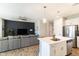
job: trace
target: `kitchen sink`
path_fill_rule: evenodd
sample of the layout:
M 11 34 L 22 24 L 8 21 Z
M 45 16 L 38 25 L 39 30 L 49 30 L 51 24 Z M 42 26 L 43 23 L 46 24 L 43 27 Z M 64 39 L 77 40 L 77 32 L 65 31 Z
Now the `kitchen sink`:
M 56 38 L 54 39 L 50 39 L 54 41 L 59 41 L 61 39 Z

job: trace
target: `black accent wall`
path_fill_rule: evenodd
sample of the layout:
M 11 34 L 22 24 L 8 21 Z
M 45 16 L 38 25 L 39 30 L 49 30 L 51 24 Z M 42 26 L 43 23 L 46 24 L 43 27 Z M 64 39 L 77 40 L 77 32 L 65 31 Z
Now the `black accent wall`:
M 4 36 L 12 35 L 12 36 L 14 35 L 18 35 L 17 32 L 18 29 L 27 29 L 27 34 L 25 35 L 34 34 L 35 34 L 35 24 L 31 22 L 27 22 L 15 21 L 8 20 L 4 20 Z

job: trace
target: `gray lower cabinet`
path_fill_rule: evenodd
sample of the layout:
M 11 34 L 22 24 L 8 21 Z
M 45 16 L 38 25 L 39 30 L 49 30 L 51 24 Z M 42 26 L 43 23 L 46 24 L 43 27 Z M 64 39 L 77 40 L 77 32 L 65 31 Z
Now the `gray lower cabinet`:
M 2 40 L 1 44 L 2 48 L 1 51 L 7 51 L 8 49 L 8 40 Z
M 34 41 L 33 43 L 34 37 L 30 37 L 30 42 L 29 40 L 30 45 L 34 45 Z
M 27 37 L 25 39 L 25 47 L 30 46 L 29 40 L 30 41 L 29 39 L 31 38 Z
M 30 37 L 30 45 L 38 44 L 39 43 L 37 39 L 37 37 Z
M 34 38 L 34 42 L 33 40 L 34 44 L 39 44 L 39 40 L 36 38 Z
M 25 36 L 27 37 L 21 37 L 21 47 L 25 47 L 30 46 L 35 44 L 39 44 L 38 43 L 37 37 L 33 36 L 27 36 L 29 37 Z
M 14 48 L 14 49 L 19 48 L 20 48 L 20 39 L 14 39 L 14 46 L 13 44 Z
M 21 38 L 21 47 L 25 47 L 25 39 Z
M 0 40 L 0 52 L 1 52 L 5 51 L 19 48 L 24 47 L 31 46 L 32 45 L 40 43 L 38 42 L 37 37 L 33 36 L 20 36 L 22 37 L 14 36 L 9 36 L 8 39 L 2 40 Z
M 13 47 L 14 43 L 14 40 L 12 39 L 13 40 L 9 40 L 9 50 L 14 49 L 14 45 Z
M 1 47 L 2 41 L 0 41 L 0 53 L 2 50 L 2 45 Z
M 21 38 L 21 47 L 26 47 L 30 45 L 29 40 L 29 38 L 28 37 L 25 37 Z
M 13 46 L 14 44 L 13 36 L 8 36 L 9 46 L 9 50 L 15 49 L 14 48 Z
M 13 38 L 14 42 L 14 46 L 13 44 L 14 49 L 20 48 L 20 40 L 19 36 L 14 36 Z
M 9 50 L 14 49 L 20 48 L 20 38 L 17 36 L 12 36 L 14 37 L 9 37 Z

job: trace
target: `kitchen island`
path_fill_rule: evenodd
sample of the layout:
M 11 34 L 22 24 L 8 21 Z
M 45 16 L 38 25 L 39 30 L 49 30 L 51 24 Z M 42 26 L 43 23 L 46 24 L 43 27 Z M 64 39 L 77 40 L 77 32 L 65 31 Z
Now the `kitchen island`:
M 73 39 L 71 38 L 64 37 L 58 36 L 56 36 L 57 39 L 61 39 L 57 41 L 53 41 L 53 39 L 52 41 L 53 37 L 48 37 L 38 38 L 39 42 L 39 56 L 63 56 L 67 55 L 67 41 Z

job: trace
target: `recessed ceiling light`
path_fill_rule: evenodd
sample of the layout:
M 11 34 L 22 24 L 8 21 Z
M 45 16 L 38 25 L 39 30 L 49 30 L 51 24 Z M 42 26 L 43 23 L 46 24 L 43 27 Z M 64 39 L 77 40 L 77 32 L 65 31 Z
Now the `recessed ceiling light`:
M 60 13 L 59 9 L 57 12 L 58 13 Z
M 43 7 L 46 8 L 46 6 Z

